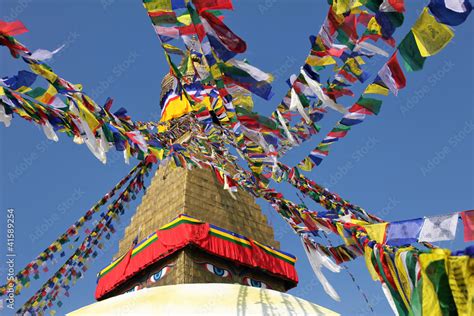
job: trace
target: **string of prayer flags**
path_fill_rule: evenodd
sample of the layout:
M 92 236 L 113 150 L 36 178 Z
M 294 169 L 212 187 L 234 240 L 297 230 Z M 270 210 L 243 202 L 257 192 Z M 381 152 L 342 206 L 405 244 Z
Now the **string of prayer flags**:
M 311 36 L 311 51 L 300 74 L 290 77 L 290 88 L 272 116 L 281 126 L 287 136 L 287 140 L 282 140 L 281 153 L 307 140 L 313 135 L 317 134 L 320 128 L 313 123 L 322 119 L 325 107 L 329 107 L 347 115 L 347 110 L 341 105 L 337 103 L 337 99 L 346 95 L 354 95 L 350 88 L 356 81 L 364 82 L 370 75 L 364 71 L 363 67 L 366 58 L 370 58 L 377 54 L 387 57 L 390 56 L 382 49 L 367 42 L 368 38 L 374 41 L 382 39 L 394 47 L 395 40 L 391 37 L 403 20 L 404 1 L 386 2 L 379 4 L 372 2 L 354 2 L 343 0 L 341 1 L 333 1 L 326 18 L 317 36 Z M 319 72 L 331 65 L 335 65 L 334 76 L 330 75 L 326 84 L 322 84 Z M 312 168 L 316 163 L 310 159 L 315 156 L 304 158 L 300 166 L 306 170 Z M 288 112 L 299 112 L 302 121 L 292 126 L 290 122 L 295 115 Z M 358 24 L 363 25 L 366 29 L 360 38 L 356 30 Z M 306 124 L 310 133 L 298 134 L 296 131 Z M 369 11 L 363 10 L 364 5 Z
M 130 176 L 127 186 L 100 216 L 92 230 L 85 230 L 86 237 L 62 266 L 18 312 L 43 313 L 55 304 L 61 306 L 60 295 L 68 295 L 69 288 L 88 270 L 91 261 L 115 231 L 113 223 L 122 214 L 128 202 L 145 189 L 143 179 L 153 164 L 163 159 L 172 166 L 185 168 L 204 167 L 212 169 L 220 183 L 232 194 L 238 187 L 266 200 L 300 236 L 314 271 L 328 294 L 336 300 L 340 297 L 321 272 L 323 266 L 337 273 L 340 269 L 338 264 L 364 255 L 370 274 L 381 282 L 384 293 L 396 313 L 407 314 L 425 310 L 433 303 L 439 313 L 450 313 L 448 306 L 455 306 L 460 311 L 473 312 L 466 307 L 470 292 L 465 285 L 470 277 L 467 267 L 469 251 L 452 255 L 447 251 L 421 250 L 409 245 L 418 242 L 454 239 L 458 214 L 395 222 L 386 222 L 302 176 L 297 168 L 290 168 L 278 161 L 278 157 L 294 146 L 305 141 L 321 129 L 316 124 L 330 108 L 344 115 L 323 140 L 299 166 L 304 170 L 310 170 L 328 155 L 331 145 L 347 135 L 351 127 L 364 121 L 365 116 L 379 114 L 382 102 L 370 95 L 396 94 L 407 84 L 400 62 L 409 71 L 422 69 L 425 57 L 438 53 L 454 36 L 449 26 L 464 21 L 472 9 L 469 2 L 462 0 L 431 1 L 418 20 L 392 55 L 367 40 L 382 41 L 395 47 L 394 32 L 403 23 L 404 1 L 364 1 L 333 0 L 324 23 L 317 36 L 311 36 L 311 51 L 299 73 L 290 77 L 288 92 L 270 118 L 252 112 L 251 92 L 266 99 L 271 97 L 271 76 L 233 57 L 246 50 L 246 43 L 224 24 L 220 10 L 233 8 L 231 0 L 144 0 L 143 4 L 162 43 L 170 69 L 172 89 L 163 95 L 163 100 L 176 97 L 185 100 L 186 111 L 164 122 L 134 122 L 123 108 L 111 114 L 111 99 L 102 107 L 82 92 L 82 86 L 73 84 L 62 78 L 43 62 L 58 51 L 39 50 L 31 52 L 12 37 L 27 30 L 21 23 L 0 22 L 0 45 L 6 46 L 14 57 L 21 57 L 31 70 L 2 80 L 0 90 L 0 120 L 8 125 L 14 114 L 38 124 L 49 139 L 57 140 L 56 131 L 64 132 L 78 143 L 85 143 L 97 158 L 105 162 L 105 153 L 112 147 L 123 152 L 126 162 L 131 156 L 141 160 L 138 170 Z M 19 276 L 15 290 L 19 292 L 39 276 L 39 270 L 48 271 L 47 261 L 66 256 L 63 247 L 113 194 L 106 196 L 42 254 Z M 375 55 L 391 56 L 352 107 L 346 109 L 338 100 L 345 96 L 353 96 L 352 86 L 369 78 L 364 64 Z M 310 210 L 304 205 L 297 205 L 269 186 L 270 178 L 287 181 L 325 208 L 319 211 Z M 320 231 L 336 234 L 344 243 L 337 247 L 326 247 L 313 242 L 310 237 L 316 237 Z M 472 211 L 462 212 L 466 240 L 473 240 Z M 228 151 L 232 145 L 249 165 L 249 170 L 243 169 Z M 176 38 L 183 39 L 185 49 L 167 43 Z M 48 88 L 34 87 L 38 76 L 48 83 Z M 327 80 L 322 79 L 323 69 L 333 65 Z M 302 117 L 297 124 L 290 124 L 295 114 Z M 438 284 L 451 291 L 439 292 Z M 174 111 L 164 106 L 164 114 Z M 181 57 L 180 65 L 171 59 Z M 1 287 L 0 294 L 6 294 L 6 287 Z M 359 27 L 363 29 L 362 36 L 357 35 Z
M 296 166 L 305 171 L 311 171 L 315 166 L 319 166 L 324 158 L 327 157 L 330 151 L 331 145 L 347 135 L 351 126 L 360 123 L 365 119 L 365 115 L 377 115 L 381 109 L 382 101 L 372 98 L 368 98 L 366 94 L 372 94 L 387 95 L 387 89 L 397 96 L 399 90 L 406 86 L 406 79 L 399 62 L 397 58 L 399 51 L 404 63 L 404 65 L 407 71 L 416 71 L 422 69 L 426 57 L 432 56 L 436 54 L 440 51 L 450 42 L 454 35 L 453 31 L 446 25 L 437 21 L 429 12 L 428 7 L 425 7 L 415 23 L 391 57 L 380 70 L 377 76 L 372 83 L 368 85 L 364 92 L 358 100 L 348 111 L 357 114 L 357 118 L 353 121 L 352 114 L 346 114 L 315 149 Z M 465 5 L 459 4 L 458 8 L 465 8 L 464 12 L 468 15 L 471 11 L 469 5 Z M 345 127 L 350 127 L 345 129 L 344 133 L 333 133 Z M 450 2 L 450 8 L 457 7 L 454 3 Z M 348 123 L 352 125 L 346 125 Z
M 60 294 L 64 294 L 68 291 L 71 281 L 73 286 L 77 281 L 88 269 L 88 265 L 92 259 L 97 257 L 97 252 L 96 248 L 101 249 L 101 239 L 108 236 L 116 231 L 113 227 L 113 221 L 116 221 L 120 215 L 124 214 L 124 204 L 129 202 L 135 195 L 144 190 L 144 177 L 148 175 L 151 168 L 156 160 L 146 158 L 145 163 L 140 163 L 136 179 L 132 179 L 129 183 L 126 190 L 121 193 L 109 206 L 108 211 L 101 214 L 101 218 L 97 221 L 95 226 L 91 232 L 87 235 L 79 246 L 63 265 L 57 270 L 49 280 L 44 283 L 41 287 L 16 313 L 22 315 L 27 312 L 34 314 L 39 310 L 44 311 L 51 307 L 53 302 L 58 300 Z
M 143 163 L 141 162 L 136 166 L 106 194 L 93 206 L 60 236 L 35 258 L 16 274 L 16 282 L 23 283 L 28 282 L 29 275 L 36 275 L 36 272 L 41 265 L 46 273 L 48 270 L 46 265 L 48 261 L 53 261 L 55 257 L 58 253 L 62 253 L 64 247 L 69 243 L 73 242 L 73 237 L 78 236 L 82 228 L 93 219 L 93 215 L 99 212 L 100 208 L 104 205 L 122 189 L 124 185 L 128 182 L 132 183 L 136 181 L 137 177 L 140 177 L 140 170 L 142 169 Z M 8 287 L 5 285 L 0 287 L 0 295 L 5 295 Z M 22 288 L 18 286 L 15 289 L 15 294 L 17 295 L 21 292 Z M 126 194 L 123 192 L 128 192 L 129 188 L 124 188 L 126 189 L 119 194 L 121 195 Z M 117 203 L 115 207 L 120 207 Z M 86 230 L 86 233 L 91 233 Z

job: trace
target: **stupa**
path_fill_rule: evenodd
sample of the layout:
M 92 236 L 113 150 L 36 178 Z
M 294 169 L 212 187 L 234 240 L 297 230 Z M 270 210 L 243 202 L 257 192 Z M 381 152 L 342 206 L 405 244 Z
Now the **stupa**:
M 242 190 L 234 193 L 224 190 L 222 185 L 210 169 L 192 169 L 178 168 L 169 162 L 160 166 L 126 230 L 114 260 L 98 274 L 98 281 L 95 295 L 98 302 L 68 314 L 73 316 L 88 315 L 115 315 L 118 311 L 122 315 L 160 315 L 164 314 L 191 315 L 207 314 L 214 315 L 250 314 L 295 315 L 338 315 L 332 311 L 286 293 L 290 289 L 296 286 L 298 281 L 295 265 L 296 257 L 279 249 L 280 243 L 274 239 L 274 231 L 252 196 Z M 170 74 L 163 79 L 161 98 L 162 118 L 170 121 L 171 129 L 176 118 L 185 116 L 191 109 L 185 98 L 176 97 L 176 82 Z M 194 76 L 193 69 L 185 75 Z

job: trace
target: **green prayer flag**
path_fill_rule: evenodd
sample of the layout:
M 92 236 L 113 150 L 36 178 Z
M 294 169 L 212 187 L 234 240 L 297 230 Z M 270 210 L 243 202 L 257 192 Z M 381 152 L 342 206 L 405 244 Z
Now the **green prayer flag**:
M 398 46 L 398 49 L 404 61 L 404 66 L 407 71 L 417 71 L 422 69 L 425 61 L 426 57 L 422 57 L 415 40 L 414 34 L 411 30 Z
M 357 104 L 365 108 L 371 112 L 377 115 L 380 111 L 382 105 L 382 101 L 377 99 L 369 98 L 362 96 L 361 96 L 357 102 Z

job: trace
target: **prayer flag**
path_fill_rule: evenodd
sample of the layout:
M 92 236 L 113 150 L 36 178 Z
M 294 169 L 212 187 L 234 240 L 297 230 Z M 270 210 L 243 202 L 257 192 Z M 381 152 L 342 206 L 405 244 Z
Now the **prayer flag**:
M 0 20 L 0 33 L 7 34 L 5 35 L 12 36 L 19 35 L 23 33 L 28 32 L 28 30 L 21 21 L 18 21 L 8 22 Z
M 464 240 L 465 242 L 472 241 L 474 240 L 474 210 L 468 210 L 470 211 L 465 211 L 461 213 L 462 221 L 463 219 L 464 231 Z
M 407 71 L 417 71 L 422 69 L 426 58 L 422 56 L 418 48 L 415 38 L 414 34 L 411 30 L 401 42 L 398 47 L 398 49 L 404 61 L 404 64 Z
M 454 214 L 438 216 L 430 217 L 425 219 L 420 233 L 419 240 L 420 241 L 432 242 L 446 240 L 453 240 L 455 237 L 456 229 L 458 221 L 458 213 L 454 213 Z
M 395 52 L 389 60 L 381 69 L 378 73 L 378 75 L 394 95 L 398 95 L 398 91 L 406 86 L 406 79 L 400 66 L 397 59 L 397 53 Z
M 196 8 L 200 15 L 203 11 L 210 10 L 233 10 L 232 1 L 230 0 L 193 0 L 193 2 Z
M 443 49 L 451 40 L 454 36 L 453 31 L 447 26 L 436 21 L 434 17 L 430 15 L 426 7 L 412 28 L 418 48 L 419 48 L 422 57 L 433 56 Z
M 37 77 L 37 75 L 31 72 L 23 70 L 20 70 L 17 75 L 4 79 L 3 81 L 5 85 L 14 90 L 17 90 L 23 87 L 30 87 L 35 81 Z
M 424 221 L 421 217 L 420 219 L 416 219 L 394 222 L 390 223 L 387 230 L 387 244 L 393 246 L 401 246 L 410 244 L 418 241 L 418 237 L 422 226 Z
M 432 14 L 435 16 L 436 20 L 444 24 L 452 26 L 456 26 L 462 24 L 468 17 L 472 10 L 472 6 L 469 0 L 431 0 L 428 6 Z
M 364 225 L 364 227 L 370 239 L 376 241 L 376 242 L 381 244 L 385 243 L 386 235 L 386 228 L 388 224 L 389 223 L 380 223 L 378 224 Z

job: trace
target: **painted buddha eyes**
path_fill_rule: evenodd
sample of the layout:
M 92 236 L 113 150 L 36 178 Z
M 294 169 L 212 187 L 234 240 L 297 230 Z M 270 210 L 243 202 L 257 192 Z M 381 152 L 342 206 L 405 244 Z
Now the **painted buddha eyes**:
M 221 268 L 209 263 L 205 263 L 207 264 L 204 264 L 205 268 L 210 272 L 220 277 L 228 277 L 230 276 L 230 272 L 228 270 Z
M 140 290 L 140 286 L 138 284 L 134 286 L 130 289 L 125 292 L 125 293 L 129 293 L 134 292 Z
M 243 280 L 243 284 L 246 285 L 258 288 L 262 288 L 265 289 L 270 288 L 266 283 L 249 277 L 245 277 Z
M 201 265 L 206 268 L 206 270 L 213 274 L 223 278 L 233 278 L 231 272 L 228 270 L 215 265 L 210 263 L 198 263 Z M 264 282 L 250 277 L 243 277 L 239 283 L 249 286 L 257 288 L 267 289 L 271 289 L 271 287 Z
M 162 279 L 169 271 L 171 268 L 171 266 L 165 266 L 157 272 L 152 274 L 149 280 L 150 280 L 151 283 L 155 283 Z

